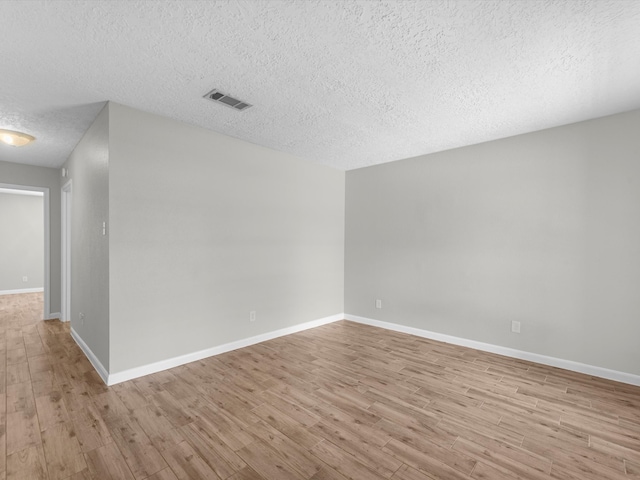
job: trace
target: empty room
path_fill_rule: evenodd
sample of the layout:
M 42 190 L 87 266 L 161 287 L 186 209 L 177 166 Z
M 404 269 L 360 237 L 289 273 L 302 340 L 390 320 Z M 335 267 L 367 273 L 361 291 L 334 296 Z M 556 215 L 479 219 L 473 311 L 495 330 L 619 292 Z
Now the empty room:
M 640 478 L 640 2 L 632 0 L 6 0 L 0 3 L 0 349 L 0 480 L 483 480 L 611 480 Z

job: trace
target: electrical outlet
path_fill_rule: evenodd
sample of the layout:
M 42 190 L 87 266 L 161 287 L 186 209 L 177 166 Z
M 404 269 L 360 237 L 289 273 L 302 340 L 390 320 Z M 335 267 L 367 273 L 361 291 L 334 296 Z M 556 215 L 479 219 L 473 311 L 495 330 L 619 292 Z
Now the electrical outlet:
M 382 309 L 382 303 L 381 299 L 376 299 L 376 301 L 375 305 L 377 309 Z
M 86 315 L 82 312 L 79 313 L 80 324 L 83 325 L 84 325 L 85 316 Z
M 256 311 L 250 311 L 250 322 L 255 322 L 256 320 Z
M 23 276 L 22 279 L 23 282 L 28 282 L 28 276 Z
M 518 321 L 512 321 L 511 324 L 511 331 L 514 333 L 518 333 L 518 335 L 521 331 L 521 323 Z

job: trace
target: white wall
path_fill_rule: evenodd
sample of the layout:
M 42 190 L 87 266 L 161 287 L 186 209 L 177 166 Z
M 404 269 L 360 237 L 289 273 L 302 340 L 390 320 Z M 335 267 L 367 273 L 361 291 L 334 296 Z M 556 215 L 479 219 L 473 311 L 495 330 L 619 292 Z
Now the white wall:
M 44 222 L 43 195 L 39 196 L 5 193 L 0 192 L 0 292 L 28 289 L 44 288 Z M 22 280 L 26 275 L 27 281 Z
M 60 234 L 60 171 L 56 169 L 5 162 L 0 160 L 0 184 L 16 185 L 30 187 L 41 187 L 49 190 L 49 253 L 49 273 L 50 305 L 49 312 L 44 312 L 48 318 L 51 313 L 59 314 L 60 310 L 61 286 L 60 277 L 61 273 L 60 266 L 61 257 Z
M 640 110 L 623 114 L 359 170 L 347 172 L 345 306 L 346 313 L 640 375 L 640 369 L 640 193 Z M 522 334 L 510 333 L 511 320 L 521 321 Z M 383 309 L 375 309 L 375 298 L 382 299 Z
M 110 370 L 111 374 L 343 312 L 344 234 L 344 172 L 312 164 L 291 156 L 199 128 L 111 103 L 110 108 L 109 214 L 110 218 Z M 257 311 L 257 321 L 249 322 L 249 311 Z
M 69 172 L 65 181 L 72 180 L 71 231 L 71 326 L 92 351 L 104 368 L 108 370 L 110 362 L 109 353 L 109 245 L 108 236 L 102 234 L 102 222 L 108 220 L 109 184 L 109 109 L 106 105 L 76 147 L 64 166 Z M 84 319 L 80 319 L 80 314 L 84 314 Z

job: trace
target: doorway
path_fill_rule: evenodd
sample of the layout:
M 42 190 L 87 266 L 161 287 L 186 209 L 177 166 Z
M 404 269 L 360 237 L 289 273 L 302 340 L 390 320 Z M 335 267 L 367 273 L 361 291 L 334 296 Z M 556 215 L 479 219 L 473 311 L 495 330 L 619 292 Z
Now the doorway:
M 50 232 L 49 199 L 49 188 L 30 186 L 0 183 L 0 190 L 4 192 L 19 195 L 34 195 L 42 197 L 43 221 L 43 250 L 44 264 L 42 269 L 43 279 L 42 285 L 43 293 L 43 319 L 49 318 L 50 314 Z M 29 289 L 15 288 L 16 294 Z M 22 278 L 23 282 L 28 282 L 28 276 Z

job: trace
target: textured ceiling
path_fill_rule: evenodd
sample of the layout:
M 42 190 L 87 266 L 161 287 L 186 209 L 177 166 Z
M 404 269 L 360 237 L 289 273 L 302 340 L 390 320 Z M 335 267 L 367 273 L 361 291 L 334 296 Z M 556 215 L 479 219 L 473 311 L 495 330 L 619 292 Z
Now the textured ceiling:
M 18 149 L 0 145 L 0 160 L 55 167 L 60 167 L 107 100 L 177 119 L 341 169 L 352 169 L 640 108 L 640 0 L 454 0 L 384 1 L 368 0 L 98 1 L 43 1 L 3 0 L 0 13 L 0 128 L 23 130 L 38 137 L 37 143 Z M 213 87 L 255 105 L 243 113 L 201 98 Z

